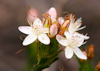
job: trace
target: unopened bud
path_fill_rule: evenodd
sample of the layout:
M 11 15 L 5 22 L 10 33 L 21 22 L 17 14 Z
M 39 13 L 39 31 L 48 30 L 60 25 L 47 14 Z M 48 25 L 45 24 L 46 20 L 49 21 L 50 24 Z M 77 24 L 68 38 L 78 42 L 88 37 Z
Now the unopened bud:
M 100 71 L 100 62 L 97 63 L 99 64 L 95 67 L 95 71 Z
M 92 43 L 89 47 L 88 45 L 87 55 L 88 59 L 92 59 L 94 56 L 94 45 Z
M 58 32 L 58 29 L 57 24 L 52 24 L 50 28 L 50 34 L 49 32 L 50 36 L 50 37 L 54 37 Z
M 59 16 L 58 21 L 61 26 L 64 22 L 64 19 L 61 17 L 60 18 Z
M 62 26 L 66 28 L 66 26 L 67 28 L 70 22 L 70 20 L 66 20 L 63 24 Z
M 39 15 L 38 14 L 37 10 L 32 7 L 31 6 L 28 12 L 27 18 L 29 22 L 34 22 L 35 18 Z
M 53 7 L 49 9 L 49 14 L 51 17 L 52 18 L 56 18 L 57 16 L 57 12 L 55 8 Z
M 60 28 L 60 30 L 58 34 L 63 36 L 65 31 L 66 31 L 66 28 L 62 27 L 64 28 Z

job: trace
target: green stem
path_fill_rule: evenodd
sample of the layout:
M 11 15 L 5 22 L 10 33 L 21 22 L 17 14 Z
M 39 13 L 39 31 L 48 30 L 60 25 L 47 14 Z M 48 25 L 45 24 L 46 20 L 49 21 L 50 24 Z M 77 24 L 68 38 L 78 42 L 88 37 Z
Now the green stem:
M 33 70 L 34 71 L 42 71 L 42 68 L 38 65 L 34 67 Z

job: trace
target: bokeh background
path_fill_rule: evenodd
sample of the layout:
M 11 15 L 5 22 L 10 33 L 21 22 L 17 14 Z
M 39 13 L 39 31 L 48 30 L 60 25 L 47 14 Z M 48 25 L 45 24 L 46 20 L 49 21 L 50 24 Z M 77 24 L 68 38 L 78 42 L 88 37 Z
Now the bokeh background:
M 90 44 L 94 44 L 95 46 L 95 56 L 92 61 L 92 63 L 93 69 L 100 60 L 100 25 L 100 0 L 0 0 L 0 71 L 22 71 L 24 67 L 25 69 L 26 64 L 26 60 L 27 60 L 25 51 L 20 52 L 19 54 L 16 54 L 17 51 L 23 48 L 24 48 L 21 44 L 22 42 L 19 37 L 22 33 L 18 31 L 18 26 L 24 25 L 28 25 L 26 18 L 27 19 L 28 6 L 34 6 L 38 11 L 40 15 L 40 16 L 44 13 L 51 7 L 55 7 L 57 9 L 58 15 L 59 16 L 64 16 L 64 13 L 62 12 L 69 11 L 67 12 L 75 14 L 76 18 L 82 17 L 82 26 L 86 25 L 87 27 L 83 30 L 81 32 L 85 33 L 83 34 L 88 33 L 90 37 L 90 38 L 87 43 L 87 44 L 84 45 L 84 47 Z M 65 63 L 66 59 L 64 55 L 64 52 L 63 52 L 59 55 L 60 59 L 59 60 L 52 64 L 50 68 L 45 70 L 46 71 L 60 71 L 59 68 L 62 68 L 63 64 Z M 78 64 L 75 58 L 73 58 L 66 64 L 65 69 L 64 71 L 78 71 Z

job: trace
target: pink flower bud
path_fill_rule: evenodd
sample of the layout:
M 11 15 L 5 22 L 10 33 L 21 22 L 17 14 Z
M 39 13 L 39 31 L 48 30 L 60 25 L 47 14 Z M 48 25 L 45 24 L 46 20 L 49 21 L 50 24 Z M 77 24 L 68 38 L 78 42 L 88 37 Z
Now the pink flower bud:
M 28 21 L 33 22 L 38 15 L 37 10 L 33 8 L 29 8 L 31 9 L 28 11 L 28 13 L 27 17 Z
M 64 22 L 64 19 L 61 17 L 60 18 L 59 16 L 58 21 L 61 26 Z
M 66 20 L 62 26 L 65 27 L 67 27 L 69 25 L 70 21 L 68 20 Z
M 58 29 L 57 24 L 53 24 L 52 26 L 51 24 L 50 31 L 50 35 L 54 36 L 58 33 Z
M 55 8 L 53 7 L 51 8 L 50 8 L 48 12 L 51 17 L 52 18 L 56 18 L 57 17 L 57 13 Z

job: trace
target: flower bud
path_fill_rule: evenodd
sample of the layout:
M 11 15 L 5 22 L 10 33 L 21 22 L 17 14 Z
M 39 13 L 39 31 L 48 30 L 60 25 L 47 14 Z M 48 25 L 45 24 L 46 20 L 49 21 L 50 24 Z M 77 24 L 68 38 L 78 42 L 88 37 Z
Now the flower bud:
M 49 9 L 49 14 L 51 17 L 52 18 L 56 18 L 57 17 L 57 13 L 55 8 L 53 7 Z
M 92 59 L 94 56 L 94 45 L 92 43 L 89 47 L 88 45 L 87 55 L 88 59 Z
M 100 71 L 100 62 L 97 63 L 99 64 L 95 67 L 95 71 Z
M 60 18 L 59 16 L 58 21 L 61 26 L 64 22 L 64 19 L 61 17 Z
M 70 20 L 66 20 L 63 24 L 62 26 L 66 28 L 66 26 L 67 28 L 70 22 Z
M 60 35 L 62 35 L 63 37 L 65 30 L 66 32 L 66 28 L 61 28 L 59 34 Z
M 57 16 L 57 12 L 55 8 L 53 7 L 51 7 L 48 12 L 48 13 L 50 16 L 52 23 L 56 21 Z
M 35 18 L 39 15 L 38 14 L 37 10 L 32 7 L 31 6 L 28 12 L 27 18 L 29 22 L 34 22 Z
M 58 32 L 58 29 L 57 24 L 52 24 L 50 28 L 50 34 L 49 32 L 50 36 L 50 37 L 54 37 Z

